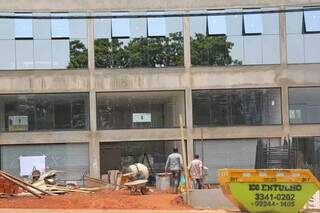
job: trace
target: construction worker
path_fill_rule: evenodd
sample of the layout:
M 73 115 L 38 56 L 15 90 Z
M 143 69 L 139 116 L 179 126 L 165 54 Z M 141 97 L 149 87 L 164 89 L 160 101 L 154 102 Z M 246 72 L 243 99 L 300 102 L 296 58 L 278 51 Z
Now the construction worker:
M 183 162 L 181 154 L 178 153 L 178 149 L 174 147 L 173 152 L 173 153 L 168 156 L 165 167 L 165 172 L 171 172 L 172 174 L 172 183 L 173 191 L 174 193 L 178 193 L 178 188 L 180 181 L 181 172 L 183 169 Z
M 193 188 L 196 189 L 201 189 L 202 187 L 201 185 L 204 174 L 203 170 L 204 170 L 202 161 L 199 159 L 199 155 L 195 153 L 194 158 L 190 163 L 188 167 L 190 177 L 193 184 Z
M 127 171 L 130 173 L 132 173 L 130 177 L 134 180 L 148 180 L 149 176 L 149 172 L 148 167 L 143 164 L 139 163 L 137 163 L 129 166 Z

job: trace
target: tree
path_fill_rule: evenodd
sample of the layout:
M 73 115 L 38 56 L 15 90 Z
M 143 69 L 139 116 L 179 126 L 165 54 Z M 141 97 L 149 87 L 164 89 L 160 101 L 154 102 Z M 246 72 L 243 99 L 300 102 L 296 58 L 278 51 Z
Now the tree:
M 78 68 L 87 68 L 88 66 L 88 53 L 87 49 L 83 43 L 79 40 L 72 40 L 74 41 L 70 41 L 70 61 L 68 67 L 69 69 Z

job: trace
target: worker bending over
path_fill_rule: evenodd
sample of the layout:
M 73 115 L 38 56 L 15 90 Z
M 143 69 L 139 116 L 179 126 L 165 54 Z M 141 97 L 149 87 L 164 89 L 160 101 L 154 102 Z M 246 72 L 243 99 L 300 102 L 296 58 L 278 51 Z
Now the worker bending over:
M 148 180 L 149 176 L 149 172 L 148 167 L 143 164 L 139 163 L 135 163 L 137 164 L 133 164 L 128 167 L 128 172 L 132 174 L 130 176 L 132 180 L 132 181 L 137 180 Z

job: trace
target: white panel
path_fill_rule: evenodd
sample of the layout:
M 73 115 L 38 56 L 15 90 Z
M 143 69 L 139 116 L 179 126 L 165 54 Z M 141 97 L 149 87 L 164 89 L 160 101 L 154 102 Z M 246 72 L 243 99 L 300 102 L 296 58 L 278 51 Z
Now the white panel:
M 165 36 L 167 35 L 166 30 L 166 18 L 164 17 L 148 17 L 147 20 L 148 36 Z M 153 12 L 147 14 L 154 15 L 162 15 L 165 13 L 163 12 Z
M 33 40 L 16 40 L 16 69 L 32 69 L 34 68 L 33 45 Z
M 242 64 L 262 64 L 262 36 L 244 36 L 244 63 Z
M 111 38 L 111 19 L 94 19 L 94 37 L 95 39 L 102 38 Z M 105 16 L 110 15 L 110 13 L 94 13 L 95 16 Z
M 70 33 L 70 38 L 84 39 L 87 38 L 87 19 L 70 19 L 69 23 Z M 73 16 L 86 16 L 86 14 L 84 13 L 71 13 L 68 15 Z
M 112 37 L 130 37 L 130 28 L 129 19 L 127 18 L 112 18 L 111 23 L 112 21 Z M 113 16 L 125 16 L 129 14 L 127 13 L 120 12 L 116 13 L 112 13 Z
M 290 34 L 292 35 L 287 35 L 287 61 L 289 64 L 298 63 L 303 63 L 305 62 L 304 55 L 304 39 L 302 34 L 296 34 L 298 35 Z
M 226 16 L 227 24 L 227 35 L 242 35 L 242 15 L 228 15 Z M 229 9 L 225 11 L 228 12 L 240 12 L 243 10 L 239 9 Z
M 15 38 L 33 38 L 33 28 L 32 19 L 17 19 L 19 18 L 15 19 Z M 31 17 L 32 15 L 32 13 L 16 13 L 15 16 L 17 17 L 22 16 L 26 16 Z
M 262 40 L 263 46 L 263 64 L 280 64 L 280 40 L 279 35 L 263 35 L 263 42 Z
M 51 19 L 51 34 L 52 38 L 67 38 L 70 36 L 70 32 L 69 19 Z M 70 15 L 67 13 L 52 13 L 51 16 L 54 17 L 61 17 L 65 16 L 66 17 Z
M 320 63 L 320 34 L 306 34 L 304 35 L 305 53 L 305 63 Z
M 15 37 L 15 32 L 14 19 L 0 19 L 0 39 L 14 39 Z M 14 13 L 0 13 L 0 15 L 13 16 L 14 16 Z
M 288 12 L 290 13 L 286 13 L 286 30 L 287 34 L 301 34 L 302 32 L 302 27 L 303 13 L 301 12 Z M 285 8 L 288 9 L 300 9 L 298 8 Z
M 262 14 L 263 22 L 263 34 L 279 34 L 279 14 L 277 13 L 268 13 L 266 14 Z M 278 8 L 270 8 L 267 10 L 275 10 Z
M 168 37 L 170 33 L 182 32 L 183 30 L 183 25 L 182 21 L 183 21 L 182 17 L 167 17 L 166 20 L 166 34 Z
M 233 47 L 230 52 L 232 59 L 233 60 L 237 60 L 241 62 L 243 62 L 243 52 L 244 54 L 243 45 L 243 36 L 228 36 L 226 40 L 233 43 Z
M 34 63 L 35 69 L 50 69 L 52 68 L 52 64 L 51 45 L 51 40 L 34 40 Z
M 128 21 L 130 21 L 130 33 L 132 38 L 136 38 L 145 37 L 147 36 L 147 19 L 145 18 L 132 18 Z
M 206 22 L 207 24 L 206 17 L 204 16 L 193 16 L 195 17 L 190 17 L 190 36 L 194 37 L 197 34 L 201 34 L 206 35 Z
M 68 39 L 65 39 L 61 40 L 52 40 L 52 68 L 57 69 L 65 69 L 68 67 L 69 61 L 69 57 L 70 53 L 69 52 L 69 41 Z
M 0 48 L 1 50 L 5 50 L 6 53 L 5 54 L 1 54 L 0 61 L 0 69 L 3 70 L 10 70 L 15 69 L 15 40 L 0 40 Z
M 33 19 L 33 27 L 34 39 L 47 39 L 51 38 L 51 23 L 50 19 Z M 50 13 L 35 13 L 32 15 L 37 16 L 50 16 Z

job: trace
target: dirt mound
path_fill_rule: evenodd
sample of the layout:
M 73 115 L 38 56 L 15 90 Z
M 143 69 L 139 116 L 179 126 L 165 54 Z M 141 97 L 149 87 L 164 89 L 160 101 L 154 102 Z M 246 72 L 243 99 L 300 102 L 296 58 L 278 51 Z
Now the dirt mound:
M 115 191 L 109 190 L 104 190 L 94 193 L 81 193 L 75 192 L 57 196 L 45 196 L 42 200 L 34 197 L 16 197 L 0 199 L 0 208 L 35 208 L 42 209 L 46 208 L 51 209 L 122 209 L 190 209 L 192 208 L 184 204 L 182 199 L 179 195 L 155 192 L 147 195 L 130 195 L 128 191 L 124 190 Z

